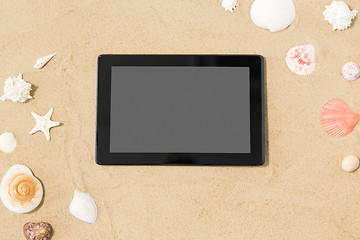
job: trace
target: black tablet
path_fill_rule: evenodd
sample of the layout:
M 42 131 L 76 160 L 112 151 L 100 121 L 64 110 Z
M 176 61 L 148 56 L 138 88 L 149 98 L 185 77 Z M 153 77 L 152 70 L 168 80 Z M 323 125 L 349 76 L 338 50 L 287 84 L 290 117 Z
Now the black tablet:
M 101 165 L 261 165 L 265 162 L 264 135 L 264 91 L 263 74 L 264 70 L 263 57 L 256 55 L 99 55 L 98 60 L 97 125 L 96 140 L 96 162 Z

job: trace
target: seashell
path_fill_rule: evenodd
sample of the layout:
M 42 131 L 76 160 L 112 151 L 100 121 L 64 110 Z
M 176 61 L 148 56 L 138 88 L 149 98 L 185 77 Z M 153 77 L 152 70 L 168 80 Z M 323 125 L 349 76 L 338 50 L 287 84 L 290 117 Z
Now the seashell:
M 35 63 L 34 68 L 40 69 L 44 67 L 56 54 L 57 53 L 53 53 L 51 54 L 41 58 L 37 59 L 36 64 Z
M 224 7 L 226 12 L 227 11 L 233 12 L 233 11 L 235 8 L 237 4 L 237 1 L 235 0 L 223 0 L 222 3 L 222 7 Z
M 27 222 L 23 227 L 23 231 L 25 236 L 27 240 L 48 240 L 51 238 L 52 232 L 52 228 L 50 224 L 49 223 L 41 222 L 37 223 Z
M 307 45 L 303 45 L 294 47 L 290 49 L 287 53 L 286 58 L 286 62 L 290 70 L 299 75 L 309 75 L 315 70 L 317 62 L 315 55 L 315 49 L 313 45 L 309 44 Z
M 3 96 L 0 99 L 2 101 L 11 100 L 14 102 L 24 102 L 27 100 L 32 98 L 30 95 L 31 88 L 31 84 L 26 82 L 22 79 L 22 75 L 21 73 L 17 76 L 19 77 L 14 77 L 12 78 L 10 77 L 5 81 L 4 92 Z
M 83 221 L 91 224 L 95 223 L 95 222 L 97 218 L 97 208 L 96 204 L 94 200 L 90 195 L 86 193 L 82 193 L 75 190 L 73 199 L 69 207 L 70 213 L 77 218 Z
M 348 62 L 343 66 L 342 73 L 343 76 L 346 80 L 353 81 L 359 78 L 360 76 L 360 69 L 359 65 L 354 62 Z
M 324 107 L 321 114 L 321 121 L 324 128 L 327 133 L 331 136 L 339 137 L 341 136 L 345 136 L 352 132 L 359 120 L 359 114 L 354 111 L 343 101 L 338 99 L 335 99 L 328 102 Z
M 0 196 L 1 200 L 5 206 L 11 211 L 18 213 L 26 213 L 31 211 L 35 209 L 40 203 L 42 199 L 43 195 L 43 188 L 39 180 L 34 177 L 30 169 L 23 165 L 14 165 L 7 171 L 1 182 L 0 189 Z
M 14 133 L 8 132 L 6 133 L 2 133 L 4 134 L 0 135 L 0 151 L 4 152 L 5 153 L 10 153 L 14 151 L 17 145 L 16 140 L 13 134 Z
M 252 20 L 254 24 L 260 27 L 266 29 L 271 31 L 269 32 L 275 32 L 280 31 L 285 29 L 292 24 L 295 18 L 295 8 L 293 0 L 255 0 L 252 5 L 250 14 Z
M 334 1 L 330 4 L 332 5 L 325 6 L 326 10 L 322 13 L 326 21 L 333 25 L 333 30 L 344 30 L 351 26 L 352 21 L 355 17 L 357 15 L 358 11 L 355 10 L 351 11 L 348 6 L 347 4 L 346 4 L 342 1 Z
M 345 157 L 342 162 L 342 167 L 344 171 L 348 172 L 352 172 L 356 170 L 359 166 L 359 159 L 358 157 L 354 155 L 350 155 L 350 156 Z

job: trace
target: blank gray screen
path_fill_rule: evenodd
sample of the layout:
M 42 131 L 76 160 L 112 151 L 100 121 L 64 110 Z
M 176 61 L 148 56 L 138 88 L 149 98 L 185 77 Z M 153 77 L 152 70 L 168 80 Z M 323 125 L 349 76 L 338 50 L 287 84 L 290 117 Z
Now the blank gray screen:
M 110 152 L 159 153 L 250 153 L 250 102 L 249 67 L 131 67 L 113 66 L 111 74 L 111 106 L 110 129 Z

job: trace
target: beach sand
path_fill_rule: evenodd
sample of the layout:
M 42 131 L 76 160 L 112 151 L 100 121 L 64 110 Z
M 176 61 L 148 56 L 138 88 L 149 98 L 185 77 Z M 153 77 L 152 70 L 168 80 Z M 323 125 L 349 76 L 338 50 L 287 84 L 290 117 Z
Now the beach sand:
M 22 226 L 29 221 L 43 221 L 51 223 L 55 231 L 52 239 L 205 239 L 360 239 L 360 172 L 344 173 L 341 167 L 342 158 L 351 154 L 360 155 L 360 125 L 353 132 L 344 138 L 329 137 L 320 124 L 320 114 L 325 102 L 335 98 L 343 99 L 355 111 L 360 112 L 360 80 L 352 82 L 346 81 L 341 74 L 342 65 L 350 60 L 360 63 L 360 23 L 358 18 L 350 29 L 343 31 L 332 31 L 332 26 L 324 20 L 322 13 L 331 1 L 295 0 L 297 15 L 294 23 L 283 32 L 271 33 L 255 26 L 250 19 L 251 0 L 240 1 L 234 13 L 224 12 L 220 0 L 186 1 L 163 0 L 57 1 L 2 1 L 0 3 L 0 83 L 10 76 L 17 76 L 21 71 L 25 80 L 34 86 L 33 99 L 26 103 L 0 102 L 0 132 L 12 131 L 18 140 L 18 148 L 11 154 L 0 153 L 0 177 L 14 164 L 23 164 L 29 167 L 44 185 L 45 195 L 41 207 L 28 214 L 14 214 L 0 204 L 0 239 L 23 239 Z M 175 167 L 153 166 L 100 166 L 95 164 L 95 127 L 97 72 L 97 56 L 101 54 L 135 54 L 260 54 L 265 57 L 266 67 L 267 163 L 261 167 Z M 291 47 L 310 43 L 315 46 L 319 65 L 310 76 L 298 76 L 287 69 L 284 56 Z M 82 222 L 71 215 L 68 209 L 75 189 L 91 194 L 97 203 L 99 212 L 97 223 L 92 225 Z M 51 141 L 47 142 L 43 133 L 28 134 L 35 124 L 31 111 L 44 115 L 51 107 L 55 108 L 52 119 L 61 122 L 62 126 L 51 129 Z M 33 69 L 36 59 L 57 51 L 56 56 L 41 70 Z M 351 8 L 360 10 L 360 1 L 346 0 Z

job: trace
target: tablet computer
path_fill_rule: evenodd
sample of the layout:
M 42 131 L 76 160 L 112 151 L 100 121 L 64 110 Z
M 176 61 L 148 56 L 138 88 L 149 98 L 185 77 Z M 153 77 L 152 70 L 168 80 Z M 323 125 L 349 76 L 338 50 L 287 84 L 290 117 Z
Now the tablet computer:
M 265 160 L 264 117 L 264 67 L 263 58 L 258 55 L 99 55 L 98 60 L 97 118 L 96 133 L 96 163 L 103 165 L 230 165 L 234 166 L 249 165 L 263 165 Z

